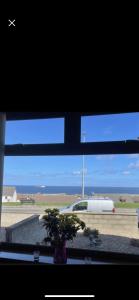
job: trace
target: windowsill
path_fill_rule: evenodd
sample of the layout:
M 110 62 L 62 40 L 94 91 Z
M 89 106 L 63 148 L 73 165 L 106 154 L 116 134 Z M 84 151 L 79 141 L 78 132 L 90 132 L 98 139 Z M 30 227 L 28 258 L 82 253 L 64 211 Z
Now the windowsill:
M 81 249 L 75 248 L 67 248 L 67 254 L 70 260 L 71 259 L 79 261 L 77 262 L 84 261 L 85 256 L 86 257 L 91 257 L 93 262 L 100 262 L 101 265 L 103 263 L 108 264 L 139 264 L 139 255 L 134 255 L 122 253 L 111 252 L 92 250 Z M 13 255 L 14 254 L 20 255 L 20 260 L 23 255 L 28 255 L 23 257 L 25 257 L 31 258 L 28 261 L 33 263 L 33 252 L 39 250 L 40 252 L 40 257 L 46 257 L 53 257 L 54 248 L 53 250 L 53 248 L 49 246 L 39 245 L 23 244 L 13 243 L 9 243 L 1 242 L 0 245 L 0 254 L 5 253 L 10 253 L 11 257 L 9 259 L 14 260 Z M 0 256 L 0 260 L 5 259 L 4 257 Z M 48 263 L 52 263 L 49 260 L 48 261 Z M 41 263 L 47 263 L 45 261 Z M 8 256 L 7 259 L 8 261 Z
M 34 256 L 33 254 L 15 253 L 11 252 L 1 251 L 0 254 L 0 259 L 5 260 L 12 260 L 16 262 L 16 261 L 21 262 L 32 263 L 36 264 L 34 261 Z M 37 262 L 37 263 L 44 264 L 53 264 L 53 258 L 52 256 L 48 256 L 40 255 L 39 258 L 39 262 Z M 68 257 L 67 264 L 72 265 L 85 265 L 85 260 L 81 259 L 77 259 L 69 258 Z M 96 265 L 101 265 L 114 264 L 112 263 L 104 262 L 96 260 L 92 260 L 91 264 Z

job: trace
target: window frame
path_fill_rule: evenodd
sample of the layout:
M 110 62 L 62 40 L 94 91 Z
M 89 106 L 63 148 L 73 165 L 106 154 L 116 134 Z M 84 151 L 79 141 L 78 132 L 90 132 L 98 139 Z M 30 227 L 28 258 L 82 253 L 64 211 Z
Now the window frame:
M 19 117 L 16 113 L 6 114 L 7 118 L 7 121 L 18 120 L 40 119 L 45 118 L 43 119 L 52 118 L 57 118 L 64 117 L 64 143 L 42 144 L 21 144 L 5 145 L 5 156 L 30 156 L 61 155 L 92 155 L 115 154 L 134 154 L 139 153 L 139 140 L 127 140 L 117 141 L 93 142 L 89 142 L 81 143 L 81 116 L 88 116 L 88 114 L 92 116 L 97 114 L 98 115 L 115 114 L 112 112 L 89 113 L 73 112 L 67 112 L 65 113 L 42 113 L 42 116 L 40 115 L 41 113 L 27 113 L 27 115 L 24 113 L 19 113 Z M 128 113 L 127 112 L 121 112 L 122 113 Z M 120 112 L 114 112 L 119 114 Z
M 70 155 L 82 155 L 117 154 L 134 154 L 139 153 L 139 140 L 126 140 L 120 141 L 98 142 L 81 143 L 81 117 L 86 116 L 114 114 L 125 113 L 132 113 L 136 111 L 119 111 L 117 112 L 48 112 L 21 112 L 6 112 L 6 120 L 9 121 L 16 120 L 18 123 L 18 120 L 44 119 L 53 118 L 64 118 L 64 144 L 46 144 L 6 145 L 4 147 L 4 156 L 29 156 Z M 84 256 L 89 255 L 101 257 L 105 258 L 107 261 L 111 258 L 119 261 L 134 262 L 139 262 L 139 255 L 121 254 L 116 253 L 104 252 L 93 251 L 89 252 L 89 250 L 84 251 L 80 249 L 68 249 L 68 253 L 72 252 L 73 257 L 78 256 Z M 4 249 L 15 249 L 19 251 L 19 252 L 23 250 L 29 252 L 29 249 L 36 249 L 36 245 L 15 244 L 17 245 L 6 243 L 0 243 Z M 44 248 L 48 254 L 50 249 Z M 40 250 L 44 246 L 39 246 Z

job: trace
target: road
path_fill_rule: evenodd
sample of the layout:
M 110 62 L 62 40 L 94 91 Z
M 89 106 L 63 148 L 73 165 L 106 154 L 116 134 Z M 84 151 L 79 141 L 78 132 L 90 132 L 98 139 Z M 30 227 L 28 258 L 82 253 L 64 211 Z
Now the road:
M 2 213 L 21 213 L 25 214 L 23 213 L 28 214 L 44 214 L 45 212 L 44 213 L 45 208 L 44 207 L 42 208 L 38 207 L 40 208 L 36 207 L 29 206 L 19 207 L 8 207 L 4 206 L 6 207 L 3 206 L 2 211 Z
M 42 207 L 33 206 L 27 205 L 29 206 L 16 207 L 8 206 L 10 207 L 6 206 L 3 206 L 2 208 L 2 212 L 5 213 L 15 213 L 36 214 L 45 214 L 45 209 L 47 208 L 46 206 Z M 131 209 L 117 208 L 116 211 L 118 213 L 135 213 L 136 211 L 136 209 Z M 51 206 L 51 208 L 55 208 L 53 207 Z

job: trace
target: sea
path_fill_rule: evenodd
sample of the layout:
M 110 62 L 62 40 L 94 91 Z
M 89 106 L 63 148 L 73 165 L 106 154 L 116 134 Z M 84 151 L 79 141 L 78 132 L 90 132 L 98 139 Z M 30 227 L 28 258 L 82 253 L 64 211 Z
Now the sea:
M 14 185 L 16 188 L 17 193 L 26 194 L 60 194 L 77 195 L 82 193 L 82 188 L 79 186 L 44 186 L 26 185 Z M 98 194 L 139 194 L 139 187 L 101 187 L 103 186 L 98 187 L 94 187 L 86 186 L 85 189 L 85 195 L 87 195 L 89 196 L 95 193 Z

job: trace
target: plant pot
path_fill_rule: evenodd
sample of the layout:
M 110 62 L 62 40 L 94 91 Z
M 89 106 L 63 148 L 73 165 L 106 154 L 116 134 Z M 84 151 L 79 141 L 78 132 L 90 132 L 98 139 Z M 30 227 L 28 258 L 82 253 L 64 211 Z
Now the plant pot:
M 66 247 L 66 243 L 64 242 L 63 244 L 55 247 L 54 254 L 54 264 L 66 264 L 67 262 L 67 258 Z

